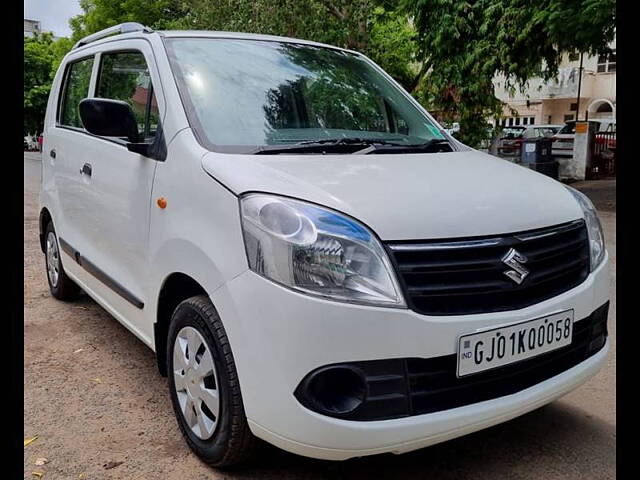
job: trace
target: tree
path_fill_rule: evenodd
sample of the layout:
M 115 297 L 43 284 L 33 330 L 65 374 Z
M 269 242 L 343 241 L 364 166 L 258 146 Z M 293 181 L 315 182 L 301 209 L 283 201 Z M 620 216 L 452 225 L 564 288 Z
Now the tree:
M 82 14 L 71 19 L 74 40 L 104 28 L 127 21 L 136 21 L 158 29 L 197 29 L 238 31 L 298 37 L 357 50 L 369 56 L 418 98 L 420 102 L 446 121 L 460 121 L 460 139 L 471 145 L 478 145 L 487 135 L 487 119 L 501 114 L 503 106 L 495 96 L 493 82 L 496 75 L 503 75 L 509 89 L 524 88 L 528 80 L 534 77 L 549 79 L 557 75 L 559 61 L 563 53 L 573 51 L 594 53 L 604 49 L 614 35 L 615 0 L 306 0 L 81 0 Z
M 44 116 L 52 79 L 52 67 L 55 57 L 52 50 L 53 39 L 51 33 L 44 33 L 29 37 L 25 37 L 24 42 L 24 123 L 25 133 L 36 133 L 42 131 Z
M 416 33 L 405 14 L 397 9 L 398 0 L 258 0 L 80 0 L 83 13 L 70 20 L 74 41 L 92 33 L 119 23 L 133 21 L 158 29 L 183 29 L 236 31 L 297 37 L 357 50 L 368 55 L 408 89 L 415 88 L 418 69 L 415 64 L 415 56 L 417 52 Z
M 41 33 L 34 36 L 24 38 L 24 126 L 25 132 L 33 134 L 42 131 L 48 97 L 53 79 L 62 59 L 71 48 L 72 44 L 71 39 L 63 38 L 54 41 L 51 33 Z
M 73 32 L 72 39 L 76 41 L 85 36 L 120 23 L 129 22 L 138 22 L 153 28 L 160 27 L 165 23 L 173 19 L 177 14 L 178 0 L 79 0 L 83 13 L 72 18 L 69 23 Z
M 509 89 L 524 89 L 529 79 L 540 76 L 547 81 L 557 75 L 559 62 L 565 52 L 577 51 L 591 53 L 604 50 L 615 34 L 615 0 L 404 0 L 404 9 L 414 20 L 417 31 L 419 58 L 423 63 L 423 76 L 418 95 L 421 101 L 439 111 L 444 119 L 459 119 L 461 141 L 476 146 L 485 137 L 488 125 L 485 119 L 500 115 L 503 106 L 494 94 L 493 78 L 501 74 Z
M 173 20 L 165 23 L 165 28 L 237 31 L 295 37 L 334 45 L 359 51 L 369 56 L 378 63 L 403 85 L 409 88 L 414 81 L 417 70 L 414 65 L 416 52 L 415 31 L 409 22 L 407 16 L 396 8 L 397 1 L 387 0 L 311 0 L 302 2 L 298 0 L 219 0 L 215 2 L 208 0 L 182 0 L 179 5 L 180 14 Z

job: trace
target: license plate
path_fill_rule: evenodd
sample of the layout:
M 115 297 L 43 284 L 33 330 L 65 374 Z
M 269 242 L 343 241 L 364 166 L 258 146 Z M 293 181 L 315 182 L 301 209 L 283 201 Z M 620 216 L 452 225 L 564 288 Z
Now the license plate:
M 574 314 L 574 310 L 568 310 L 513 325 L 509 325 L 477 333 L 464 335 L 459 338 L 457 376 L 462 377 L 525 360 L 563 347 L 571 344 Z

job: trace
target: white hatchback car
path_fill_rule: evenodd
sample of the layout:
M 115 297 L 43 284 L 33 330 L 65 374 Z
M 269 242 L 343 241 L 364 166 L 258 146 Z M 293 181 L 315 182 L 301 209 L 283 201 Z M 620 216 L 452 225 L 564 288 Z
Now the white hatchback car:
M 434 119 L 388 75 L 362 54 L 304 40 L 222 32 L 154 31 L 130 22 L 82 39 L 63 60 L 52 86 L 45 122 L 40 233 L 51 293 L 60 300 L 72 299 L 82 289 L 156 352 L 159 371 L 169 379 L 169 391 L 179 426 L 193 451 L 211 465 L 224 466 L 243 460 L 258 437 L 291 452 L 312 457 L 338 460 L 386 452 L 403 453 L 472 432 L 531 411 L 573 390 L 597 372 L 607 356 L 608 258 L 597 214 L 587 197 L 545 176 L 468 148 L 444 133 Z
M 558 157 L 572 157 L 573 153 L 575 136 L 575 129 L 576 121 L 568 121 L 558 132 L 554 134 L 552 138 L 553 142 L 552 147 L 552 155 Z M 616 132 L 616 119 L 592 119 L 588 121 L 597 125 L 596 133 L 609 132 Z M 596 142 L 606 142 L 606 140 L 596 138 Z M 615 146 L 615 137 L 613 137 L 613 143 Z M 606 143 L 611 144 L 611 139 Z

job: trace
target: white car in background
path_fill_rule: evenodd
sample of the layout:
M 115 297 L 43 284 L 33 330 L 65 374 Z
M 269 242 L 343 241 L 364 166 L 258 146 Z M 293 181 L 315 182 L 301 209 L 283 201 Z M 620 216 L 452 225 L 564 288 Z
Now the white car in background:
M 552 148 L 552 155 L 557 156 L 572 157 L 573 153 L 576 121 L 568 121 L 561 130 L 552 137 L 553 141 Z M 616 119 L 593 119 L 588 122 L 591 123 L 596 123 L 598 126 L 597 132 L 616 132 Z
M 508 126 L 503 128 L 498 145 L 498 154 L 502 156 L 520 156 L 523 141 L 527 139 L 551 137 L 561 129 L 562 125 L 543 124 L 541 125 L 515 126 Z
M 453 136 L 456 133 L 460 131 L 460 125 L 458 122 L 454 122 L 449 128 L 448 124 L 446 129 L 445 127 L 445 130 L 448 134 Z
M 24 147 L 26 151 L 34 151 L 38 150 L 38 144 L 37 140 L 35 140 L 33 136 L 29 135 L 25 136 L 24 137 Z
M 532 125 L 526 126 L 523 135 L 523 139 L 534 138 L 546 138 L 551 137 L 562 129 L 563 125 L 553 124 L 542 124 L 540 125 Z

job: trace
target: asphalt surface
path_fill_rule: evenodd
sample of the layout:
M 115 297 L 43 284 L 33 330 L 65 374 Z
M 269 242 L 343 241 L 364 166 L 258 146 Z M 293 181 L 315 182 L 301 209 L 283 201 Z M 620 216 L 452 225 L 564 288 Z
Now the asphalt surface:
M 547 406 L 508 422 L 458 439 L 399 456 L 389 454 L 335 463 L 310 459 L 283 452 L 265 444 L 253 462 L 245 467 L 223 472 L 209 468 L 191 454 L 178 429 L 168 396 L 167 381 L 158 374 L 153 353 L 86 295 L 71 304 L 51 298 L 46 281 L 43 256 L 38 245 L 37 202 L 40 174 L 40 154 L 24 154 L 24 240 L 25 396 L 24 422 L 25 438 L 39 437 L 24 449 L 24 478 L 38 478 L 33 472 L 44 474 L 43 479 L 169 479 L 192 480 L 225 478 L 306 479 L 353 478 L 506 479 L 614 479 L 616 472 L 616 412 L 615 408 L 616 330 L 615 274 L 616 250 L 615 179 L 574 185 L 591 195 L 600 211 L 611 261 L 611 305 L 609 327 L 612 350 L 602 371 L 580 388 Z M 43 465 L 34 464 L 40 457 L 48 461 Z

